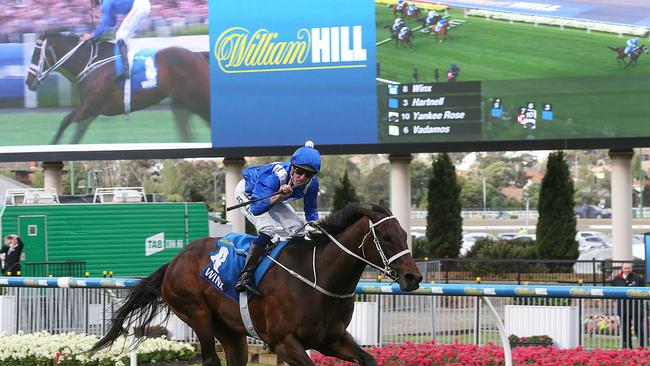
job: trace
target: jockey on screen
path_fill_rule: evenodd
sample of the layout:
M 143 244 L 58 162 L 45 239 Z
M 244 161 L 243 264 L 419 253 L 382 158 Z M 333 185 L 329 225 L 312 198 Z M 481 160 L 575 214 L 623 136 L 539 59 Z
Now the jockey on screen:
M 447 20 L 445 18 L 441 18 L 439 22 L 436 24 L 435 28 L 435 32 L 437 33 L 441 31 L 446 25 L 447 24 Z
M 398 0 L 396 7 L 397 12 L 398 11 L 400 11 L 405 7 L 403 6 L 408 6 L 408 3 L 404 0 Z
M 429 11 L 427 17 L 425 21 L 426 22 L 426 26 L 430 26 L 434 24 L 434 21 L 435 19 L 438 15 L 436 11 Z
M 635 37 L 630 39 L 629 39 L 626 44 L 626 46 L 624 52 L 629 56 L 631 55 L 638 46 L 640 41 L 640 39 L 639 37 Z
M 255 286 L 255 270 L 263 257 L 266 248 L 271 242 L 279 225 L 291 236 L 303 236 L 305 225 L 288 201 L 303 199 L 306 222 L 313 222 L 318 221 L 317 202 L 319 184 L 316 176 L 320 170 L 321 164 L 320 154 L 313 146 L 313 142 L 308 141 L 305 145 L 295 151 L 289 162 L 278 162 L 244 169 L 242 173 L 243 178 L 238 184 L 235 190 L 235 197 L 238 202 L 245 202 L 281 191 L 282 193 L 261 200 L 241 208 L 242 213 L 255 226 L 258 235 L 252 243 L 243 268 L 235 287 L 237 292 L 248 291 L 253 294 L 262 296 Z
M 406 26 L 405 26 L 401 28 L 398 35 L 398 39 L 400 40 L 404 40 L 406 39 L 409 32 L 409 28 Z
M 416 12 L 418 8 L 415 4 L 412 3 L 408 5 L 407 11 L 407 15 L 409 16 L 413 16 Z
M 405 26 L 405 25 L 404 21 L 400 18 L 396 18 L 394 22 L 391 27 L 391 29 L 393 32 L 393 34 L 397 34 L 397 33 L 401 28 Z
M 128 43 L 141 23 L 149 14 L 151 5 L 149 0 L 93 0 L 96 5 L 101 6 L 101 19 L 99 24 L 93 32 L 83 35 L 79 40 L 86 41 L 99 38 L 111 27 L 115 26 L 117 22 L 117 16 L 125 16 L 121 24 L 115 33 L 116 47 L 116 55 L 118 51 L 122 58 L 123 66 L 123 70 L 118 70 L 117 78 L 129 78 L 129 67 L 127 55 L 128 49 Z

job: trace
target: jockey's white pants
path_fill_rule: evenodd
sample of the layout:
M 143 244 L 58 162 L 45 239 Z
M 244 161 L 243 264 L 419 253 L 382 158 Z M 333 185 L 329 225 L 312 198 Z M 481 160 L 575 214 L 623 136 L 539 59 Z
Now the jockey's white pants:
M 132 8 L 123 20 L 115 35 L 116 41 L 123 40 L 129 49 L 129 42 L 137 30 L 141 23 L 149 14 L 151 5 L 149 0 L 134 0 Z
M 264 233 L 272 237 L 277 235 L 284 236 L 289 236 L 302 235 L 305 223 L 296 212 L 292 206 L 287 201 L 279 202 L 274 205 L 265 213 L 255 216 L 250 210 L 250 205 L 243 206 L 239 209 L 245 216 L 255 227 L 258 233 Z M 245 193 L 245 180 L 242 179 L 237 185 L 235 189 L 235 198 L 238 203 L 248 202 L 251 198 Z M 283 229 L 278 229 L 279 225 Z

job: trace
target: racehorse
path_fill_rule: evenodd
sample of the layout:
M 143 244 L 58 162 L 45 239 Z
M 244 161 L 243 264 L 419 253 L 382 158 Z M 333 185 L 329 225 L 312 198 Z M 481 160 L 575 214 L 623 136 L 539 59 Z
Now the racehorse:
M 401 8 L 398 8 L 398 4 L 392 4 L 388 6 L 393 9 L 393 13 L 395 17 L 399 17 L 403 19 L 406 18 L 408 9 L 407 10 L 408 6 L 406 3 L 402 4 Z
M 615 48 L 610 46 L 607 47 L 618 54 L 616 59 L 619 66 L 622 61 L 626 68 L 633 65 L 635 65 L 638 63 L 638 59 L 642 53 L 648 53 L 648 47 L 644 45 L 635 48 L 630 56 L 630 60 L 628 64 L 625 60 L 628 55 L 625 52 L 625 47 L 619 47 Z
M 250 298 L 248 308 L 253 325 L 258 335 L 288 365 L 314 365 L 305 350 L 314 349 L 324 354 L 364 365 L 376 365 L 374 358 L 360 347 L 346 329 L 351 319 L 354 306 L 353 294 L 366 265 L 370 264 L 395 280 L 403 291 L 417 290 L 422 277 L 407 247 L 407 236 L 397 220 L 387 208 L 379 205 L 363 205 L 354 203 L 318 221 L 321 232 L 310 239 L 292 238 L 276 260 L 284 267 L 272 265 L 258 286 L 263 296 Z M 203 366 L 222 365 L 215 349 L 214 337 L 223 345 L 228 366 L 246 365 L 248 352 L 245 327 L 237 303 L 214 288 L 198 274 L 210 262 L 209 253 L 215 249 L 215 238 L 205 238 L 194 241 L 180 251 L 172 261 L 162 266 L 132 289 L 113 319 L 109 331 L 90 349 L 91 353 L 109 346 L 132 326 L 137 325 L 136 332 L 146 328 L 162 307 L 163 303 L 194 330 L 200 341 Z
M 80 105 L 63 119 L 51 143 L 57 144 L 66 128 L 72 123 L 78 123 L 71 143 L 78 143 L 93 120 L 100 115 L 112 116 L 124 113 L 124 88 L 115 80 L 114 53 L 114 42 L 79 43 L 79 36 L 45 32 L 36 41 L 26 81 L 29 90 L 35 91 L 43 80 L 53 71 L 58 71 L 71 81 L 79 85 Z M 167 47 L 158 51 L 155 59 L 158 66 L 157 77 L 157 87 L 136 92 L 131 94 L 131 111 L 140 110 L 156 104 L 166 97 L 171 97 L 192 112 L 197 114 L 209 124 L 210 117 L 209 70 L 208 62 L 205 56 L 179 47 Z M 184 141 L 189 140 L 189 113 L 173 102 L 172 108 L 178 129 Z
M 400 29 L 395 37 L 396 41 L 396 47 L 401 43 L 410 47 L 413 47 L 412 43 L 412 39 L 414 36 L 414 34 L 412 30 L 408 29 L 407 33 L 403 35 L 400 38 L 401 29 Z
M 437 23 L 433 25 L 432 24 L 431 31 L 436 37 L 438 41 L 439 42 L 443 42 L 447 37 L 448 33 L 448 29 L 450 25 L 451 24 L 448 20 L 445 24 L 436 31 L 437 25 L 438 27 Z

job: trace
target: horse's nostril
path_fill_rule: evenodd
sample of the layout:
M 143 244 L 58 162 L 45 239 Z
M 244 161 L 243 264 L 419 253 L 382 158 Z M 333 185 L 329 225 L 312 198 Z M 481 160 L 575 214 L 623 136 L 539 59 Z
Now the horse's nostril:
M 421 282 L 423 278 L 423 276 L 419 274 L 411 273 L 409 273 L 405 275 L 405 278 L 408 283 L 410 283 L 417 284 Z

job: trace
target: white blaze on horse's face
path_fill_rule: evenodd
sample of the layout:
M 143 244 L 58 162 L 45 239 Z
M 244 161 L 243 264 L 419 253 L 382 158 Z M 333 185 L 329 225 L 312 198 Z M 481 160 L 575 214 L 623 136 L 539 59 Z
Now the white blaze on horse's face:
M 47 41 L 47 37 L 42 37 L 44 38 L 39 38 L 35 41 L 34 50 L 31 61 L 31 63 L 28 67 L 28 75 L 26 81 L 27 86 L 31 91 L 35 91 L 38 87 L 43 79 L 43 70 L 47 62 L 49 68 L 49 62 L 47 61 L 46 52 L 43 52 L 48 48 Z

